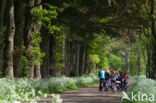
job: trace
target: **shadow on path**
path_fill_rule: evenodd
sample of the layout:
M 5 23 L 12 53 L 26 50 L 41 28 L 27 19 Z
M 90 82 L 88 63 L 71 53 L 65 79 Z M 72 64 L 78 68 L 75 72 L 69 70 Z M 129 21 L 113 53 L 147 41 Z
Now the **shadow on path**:
M 113 93 L 110 91 L 111 92 L 107 92 L 99 93 L 98 90 L 98 85 L 94 86 L 85 88 L 77 89 L 78 90 L 73 90 L 62 93 L 59 94 L 63 100 L 63 103 L 121 103 L 122 93 L 123 92 L 119 92 Z M 129 86 L 131 85 L 133 81 L 131 80 L 129 80 Z
M 117 92 L 113 93 L 110 91 L 111 92 L 107 92 L 99 93 L 98 90 L 98 85 L 95 86 L 89 87 L 88 87 L 75 90 L 73 90 L 62 93 L 59 94 L 61 98 L 62 100 L 63 98 L 63 103 L 121 103 L 122 93 L 123 92 Z M 48 96 L 50 97 L 44 98 L 40 98 L 38 101 L 38 103 L 51 103 L 52 97 Z M 133 82 L 132 80 L 129 80 L 129 88 Z

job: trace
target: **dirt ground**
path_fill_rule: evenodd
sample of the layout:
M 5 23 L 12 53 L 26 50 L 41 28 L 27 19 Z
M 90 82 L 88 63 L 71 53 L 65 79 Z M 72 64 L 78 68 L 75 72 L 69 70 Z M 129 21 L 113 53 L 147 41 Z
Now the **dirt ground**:
M 112 93 L 110 90 L 110 92 L 106 92 L 100 93 L 98 90 L 98 85 L 95 85 L 95 86 L 83 88 L 75 90 L 73 90 L 62 93 L 59 94 L 61 98 L 62 100 L 63 98 L 63 103 L 121 103 L 122 94 L 122 90 L 121 92 Z M 42 98 L 38 99 L 38 103 L 51 103 L 52 97 L 48 96 L 50 97 L 44 98 Z M 129 80 L 129 88 L 133 82 L 132 80 Z

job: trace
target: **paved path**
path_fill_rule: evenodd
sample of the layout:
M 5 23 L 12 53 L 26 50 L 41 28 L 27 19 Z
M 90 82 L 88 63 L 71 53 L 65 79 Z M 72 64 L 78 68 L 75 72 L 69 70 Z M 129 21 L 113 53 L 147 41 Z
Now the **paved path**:
M 122 92 L 118 92 L 114 93 L 110 92 L 103 92 L 102 94 L 98 92 L 98 85 L 95 86 L 89 87 L 88 87 L 75 90 L 73 90 L 62 93 L 59 94 L 63 100 L 63 103 L 121 103 Z M 37 103 L 52 103 L 50 102 L 52 98 L 50 97 L 46 97 L 48 98 L 43 98 L 37 101 L 40 101 Z M 129 86 L 134 82 L 131 80 L 129 80 Z M 45 102 L 46 101 L 48 102 Z

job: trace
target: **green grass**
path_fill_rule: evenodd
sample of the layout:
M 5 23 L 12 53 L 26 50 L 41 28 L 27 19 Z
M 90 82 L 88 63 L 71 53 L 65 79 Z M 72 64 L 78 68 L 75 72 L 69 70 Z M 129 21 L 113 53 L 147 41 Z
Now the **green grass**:
M 38 97 L 40 97 L 50 95 L 56 93 L 58 93 L 68 91 L 74 89 L 76 89 L 89 86 L 94 85 L 98 83 L 98 77 L 94 76 L 84 76 L 80 77 L 56 77 L 39 80 L 33 79 L 35 80 L 32 80 L 24 78 L 19 78 L 21 79 L 15 78 L 16 79 L 2 78 L 0 80 L 0 103 L 13 103 L 16 101 L 23 101 Z

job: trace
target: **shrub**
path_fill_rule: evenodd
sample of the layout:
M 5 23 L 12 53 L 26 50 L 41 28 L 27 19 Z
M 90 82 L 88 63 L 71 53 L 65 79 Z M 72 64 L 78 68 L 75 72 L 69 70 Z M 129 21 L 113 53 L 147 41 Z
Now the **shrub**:
M 73 77 L 74 77 L 78 76 L 78 72 L 75 70 L 74 70 L 70 72 L 70 76 Z

